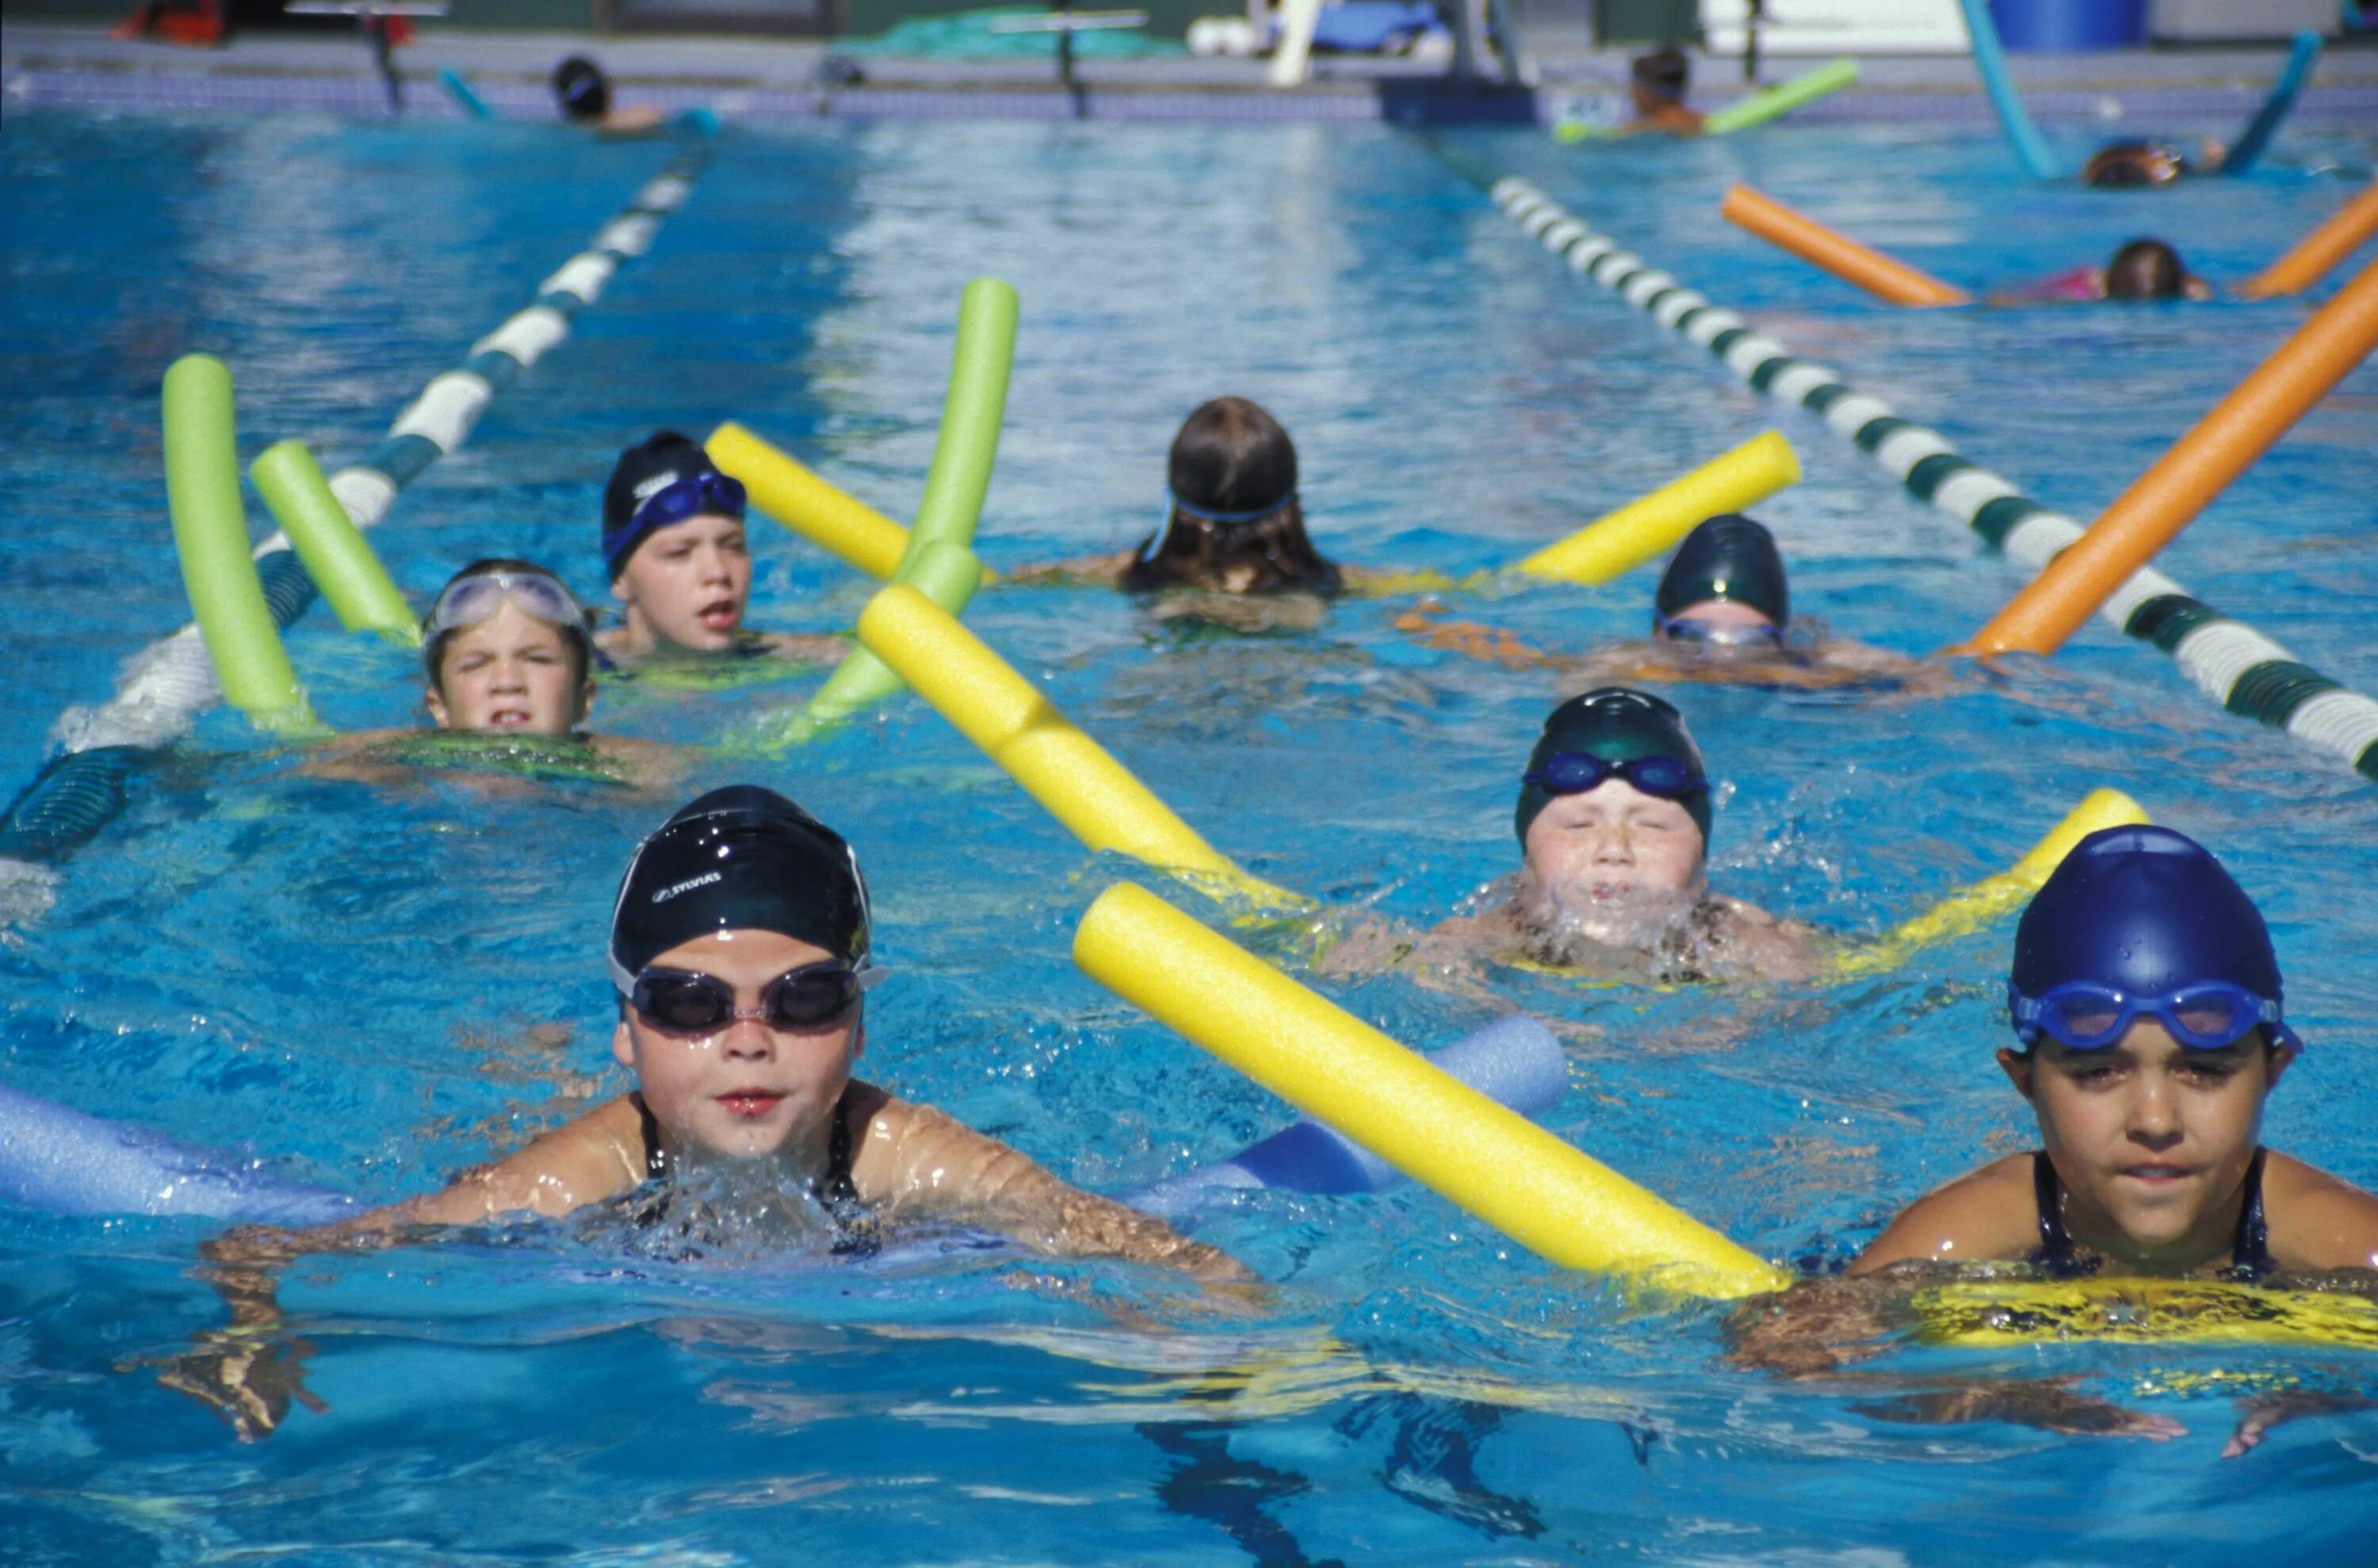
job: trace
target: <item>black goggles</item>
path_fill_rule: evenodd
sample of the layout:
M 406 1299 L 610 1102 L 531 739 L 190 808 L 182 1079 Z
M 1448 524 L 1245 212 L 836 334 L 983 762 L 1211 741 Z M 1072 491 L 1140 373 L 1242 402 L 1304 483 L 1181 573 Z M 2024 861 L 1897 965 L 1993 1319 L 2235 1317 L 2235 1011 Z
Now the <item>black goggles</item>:
M 1613 762 L 1591 754 L 1559 753 L 1545 758 L 1540 766 L 1523 775 L 1523 781 L 1556 796 L 1588 792 L 1616 777 L 1645 794 L 1675 801 L 1691 793 L 1707 792 L 1709 783 L 1682 760 L 1663 755 L 1651 755 Z
M 776 977 L 762 988 L 758 1008 L 738 1008 L 733 987 L 719 977 L 703 972 L 655 967 L 640 971 L 623 990 L 631 1006 L 650 1026 L 665 1033 L 693 1039 L 719 1033 L 739 1019 L 752 1018 L 777 1031 L 811 1030 L 847 1019 L 883 971 L 872 967 L 858 968 L 838 960 L 798 968 Z

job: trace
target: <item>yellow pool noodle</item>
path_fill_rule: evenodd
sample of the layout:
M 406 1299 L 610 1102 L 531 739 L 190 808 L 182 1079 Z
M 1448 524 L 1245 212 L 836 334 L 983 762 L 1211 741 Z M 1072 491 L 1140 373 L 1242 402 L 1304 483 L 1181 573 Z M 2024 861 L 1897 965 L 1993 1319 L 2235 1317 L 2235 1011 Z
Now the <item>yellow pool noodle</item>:
M 740 425 L 730 421 L 720 426 L 703 445 L 721 471 L 745 484 L 751 506 L 866 574 L 882 581 L 891 578 L 908 546 L 907 529 L 831 484 Z
M 1079 924 L 1073 949 L 1075 963 L 1089 976 L 1297 1107 L 1551 1261 L 1578 1270 L 1655 1274 L 1657 1285 L 1699 1297 L 1734 1298 L 1784 1288 L 1788 1276 L 1711 1229 L 1604 1167 L 1549 1131 L 1481 1093 L 1137 886 L 1119 883 L 1099 895 Z
M 2072 1281 L 1957 1282 L 1926 1288 L 1912 1299 L 1920 1323 L 1918 1336 L 1929 1343 L 1976 1348 L 1996 1348 L 2050 1341 L 2253 1345 L 2378 1348 L 2378 1303 L 2358 1295 L 2197 1280 L 2096 1278 Z
M 2010 869 L 1950 896 L 1929 911 L 1902 924 L 1875 946 L 1844 956 L 1837 961 L 1829 978 L 1847 980 L 1898 968 L 1918 948 L 1967 934 L 2004 915 L 2035 893 L 2084 837 L 2110 826 L 2146 825 L 2151 818 L 2135 801 L 2118 790 L 2101 788 L 2089 795 Z
M 1673 549 L 1692 528 L 1711 516 L 1742 510 L 1798 481 L 1801 476 L 1796 453 L 1783 435 L 1770 430 L 1517 563 L 1517 572 L 1591 585 L 1610 581 Z
M 1091 850 L 1117 851 L 1182 876 L 1203 889 L 1244 897 L 1261 907 L 1285 910 L 1309 907 L 1309 900 L 1253 877 L 1215 850 L 1106 751 L 1065 718 L 1035 687 L 957 621 L 912 586 L 895 583 L 876 594 L 858 622 L 859 639 Z

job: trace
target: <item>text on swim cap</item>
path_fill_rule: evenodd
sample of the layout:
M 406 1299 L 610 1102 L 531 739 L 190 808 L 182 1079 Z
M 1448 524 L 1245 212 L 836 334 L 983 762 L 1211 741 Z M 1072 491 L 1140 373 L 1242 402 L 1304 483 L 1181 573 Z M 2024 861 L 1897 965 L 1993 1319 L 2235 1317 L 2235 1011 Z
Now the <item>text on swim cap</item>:
M 655 904 L 667 901 L 681 894 L 701 887 L 723 880 L 723 873 L 715 870 L 661 889 L 652 896 L 650 902 Z

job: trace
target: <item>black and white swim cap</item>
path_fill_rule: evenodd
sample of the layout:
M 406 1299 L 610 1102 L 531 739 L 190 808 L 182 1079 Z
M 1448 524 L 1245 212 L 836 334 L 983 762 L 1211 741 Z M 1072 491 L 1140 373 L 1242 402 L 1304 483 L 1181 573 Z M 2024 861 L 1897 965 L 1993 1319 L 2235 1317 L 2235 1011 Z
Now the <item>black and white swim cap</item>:
M 854 852 L 845 840 L 789 799 L 760 786 L 735 785 L 710 791 L 681 809 L 639 847 L 625 872 L 616 902 L 608 957 L 616 979 L 631 980 L 661 953 L 715 931 L 762 929 L 810 942 L 863 969 L 870 951 L 871 918 L 868 893 Z

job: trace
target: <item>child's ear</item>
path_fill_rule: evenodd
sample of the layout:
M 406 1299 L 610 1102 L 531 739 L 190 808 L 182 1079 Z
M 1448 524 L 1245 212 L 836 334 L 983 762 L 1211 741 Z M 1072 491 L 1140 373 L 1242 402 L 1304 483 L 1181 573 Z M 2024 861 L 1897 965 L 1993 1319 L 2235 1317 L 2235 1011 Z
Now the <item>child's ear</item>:
M 2295 1046 L 2280 1045 L 2266 1054 L 2266 1093 L 2276 1090 L 2283 1074 L 2300 1054 Z
M 2017 1092 L 2028 1102 L 2033 1098 L 2035 1060 L 2031 1054 L 2016 1052 L 2011 1048 L 2000 1048 L 1997 1054 L 1998 1063 Z
M 623 1014 L 616 1026 L 612 1046 L 615 1060 L 622 1067 L 633 1071 L 635 1067 L 633 1043 L 628 1021 Z
M 435 724 L 442 729 L 450 726 L 450 715 L 442 694 L 437 687 L 429 686 L 425 689 L 425 705 Z

